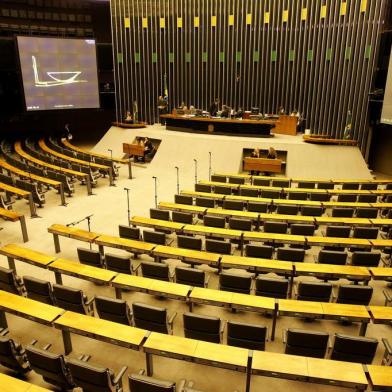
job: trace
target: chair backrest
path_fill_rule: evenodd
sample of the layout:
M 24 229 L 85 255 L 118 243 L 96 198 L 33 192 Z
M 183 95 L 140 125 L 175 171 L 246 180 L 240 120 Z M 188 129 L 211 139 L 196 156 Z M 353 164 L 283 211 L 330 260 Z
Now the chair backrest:
M 201 184 L 197 183 L 196 185 L 195 183 L 195 191 L 198 192 L 204 192 L 211 193 L 212 191 L 212 186 L 210 185 L 205 184 Z
M 231 195 L 232 191 L 232 188 L 229 186 L 221 186 L 215 185 L 214 188 L 214 193 L 227 195 Z
M 342 185 L 342 189 L 347 190 L 358 190 L 359 188 L 359 183 L 345 183 Z
M 6 268 L 0 266 L 0 290 L 3 290 L 11 293 L 18 294 L 18 295 L 22 293 L 21 285 L 17 282 L 16 272 L 14 270 Z
M 265 345 L 267 334 L 267 327 L 258 325 L 250 324 L 239 322 L 235 322 L 229 321 L 227 324 L 227 345 L 234 346 L 254 350 L 265 350 Z
M 242 201 L 228 200 L 224 200 L 223 203 L 223 208 L 226 209 L 233 210 L 237 210 L 242 211 L 244 207 L 244 203 Z
M 174 198 L 175 202 L 176 203 L 181 204 L 192 205 L 193 203 L 193 198 L 192 196 L 188 196 L 184 195 L 176 194 Z
M 323 202 L 323 201 L 325 202 L 330 201 L 331 197 L 331 195 L 327 193 L 312 193 L 312 191 L 309 195 L 309 199 L 312 201 L 316 201 Z
M 357 200 L 357 195 L 355 194 L 339 194 L 337 200 L 339 202 L 356 202 Z
M 275 233 L 280 233 L 284 234 L 287 233 L 288 225 L 286 222 L 264 221 L 264 232 Z
M 279 199 L 281 195 L 281 191 L 277 190 L 270 190 L 262 189 L 261 192 L 261 197 L 264 198 Z
M 177 235 L 177 246 L 183 248 L 197 250 L 201 250 L 202 248 L 202 239 L 200 238 L 196 238 L 188 236 L 182 235 Z
M 377 239 L 378 235 L 378 228 L 376 227 L 355 227 L 353 232 L 353 236 L 354 238 L 371 239 Z
M 304 260 L 305 254 L 305 250 L 304 249 L 300 249 L 284 247 L 279 247 L 277 250 L 277 259 L 280 260 L 296 262 L 303 262 Z
M 167 309 L 148 305 L 136 302 L 132 304 L 133 317 L 134 323 L 136 327 L 156 332 L 164 333 L 168 334 L 167 315 Z
M 153 243 L 161 245 L 165 245 L 166 243 L 166 234 L 164 233 L 157 232 L 150 230 L 143 230 L 143 240 L 147 242 Z
M 140 265 L 141 265 L 141 270 L 144 277 L 161 280 L 164 281 L 170 281 L 170 273 L 168 264 L 152 262 L 147 261 L 143 261 Z
M 331 237 L 348 238 L 350 235 L 351 227 L 349 226 L 335 226 L 331 225 L 326 227 L 326 236 Z
M 50 282 L 38 279 L 33 277 L 25 276 L 23 279 L 27 294 L 27 297 L 47 304 L 54 305 L 52 293 L 52 287 Z
M 288 279 L 271 278 L 263 277 L 256 277 L 256 295 L 265 296 L 275 298 L 280 298 L 282 299 L 287 298 L 287 294 L 289 283 Z
M 312 224 L 293 224 L 290 226 L 290 230 L 291 234 L 296 235 L 313 236 L 315 231 L 315 226 Z
M 239 177 L 229 177 L 228 180 L 229 183 L 234 184 L 245 184 L 245 178 Z
M 56 354 L 48 352 L 49 351 L 39 349 L 33 346 L 26 346 L 26 354 L 31 367 L 35 372 L 41 375 L 46 382 L 66 390 L 74 388 L 75 385 L 69 371 L 68 367 L 65 362 L 64 356 L 61 354 Z
M 349 285 L 340 285 L 339 288 L 337 297 L 336 302 L 339 303 L 351 304 L 364 305 L 368 305 L 371 299 L 373 292 L 373 287 L 369 286 Z
M 106 253 L 104 259 L 106 267 L 109 270 L 127 274 L 132 274 L 132 264 L 130 256 L 112 254 L 110 253 Z
M 150 211 L 150 218 L 156 219 L 169 221 L 170 219 L 170 211 L 153 208 L 151 208 Z
M 286 341 L 285 354 L 298 355 L 319 358 L 324 358 L 328 347 L 329 334 L 325 332 L 322 332 L 303 330 L 291 328 L 287 330 Z
M 86 362 L 81 361 L 74 359 L 70 359 L 66 361 L 73 379 L 73 380 L 76 385 L 86 392 L 114 392 L 118 390 L 119 385 L 114 385 L 113 383 L 114 375 L 113 371 L 107 368 L 100 367 L 94 366 Z
M 351 362 L 355 362 L 363 364 L 371 364 L 375 355 L 377 349 L 378 343 L 377 339 L 363 337 L 349 336 L 341 334 L 335 334 L 335 338 L 334 343 L 331 354 L 331 359 Z
M 0 336 L 0 364 L 3 366 L 22 374 L 27 372 L 30 370 L 30 366 L 26 356 L 25 357 L 24 351 L 21 345 L 17 344 L 14 340 L 8 337 L 4 336 Z
M 299 207 L 295 205 L 287 204 L 279 204 L 277 208 L 277 212 L 278 214 L 297 215 L 299 210 Z
M 302 206 L 301 209 L 301 215 L 306 216 L 320 216 L 322 215 L 324 211 L 322 207 L 316 206 Z
M 342 207 L 336 207 L 332 209 L 332 217 L 353 217 L 354 213 L 354 208 Z
M 373 219 L 377 218 L 378 214 L 378 209 L 376 208 L 368 208 L 362 207 L 356 209 L 356 216 L 359 218 L 373 218 Z M 370 203 L 374 201 L 364 201 Z M 359 196 L 363 196 L 365 195 L 361 195 Z
M 245 253 L 247 257 L 251 257 L 262 258 L 271 259 L 273 255 L 274 250 L 273 246 L 262 245 L 248 244 L 245 248 Z
M 193 214 L 191 213 L 175 211 L 173 211 L 172 214 L 172 221 L 175 222 L 183 223 L 188 224 L 192 224 L 193 222 Z
M 272 180 L 267 179 L 257 178 L 253 178 L 253 185 L 260 186 L 270 186 L 270 181 Z
M 219 277 L 219 286 L 220 290 L 235 292 L 240 293 L 250 294 L 252 280 L 251 276 L 247 275 L 241 275 L 234 273 L 226 272 L 222 272 Z
M 240 188 L 239 193 L 239 195 L 243 196 L 252 197 L 258 197 L 259 193 L 259 191 L 258 189 L 244 188 Z
M 193 339 L 202 340 L 215 343 L 220 343 L 221 339 L 220 335 L 221 321 L 219 318 L 215 317 L 199 315 L 192 313 L 187 312 L 183 314 L 184 331 L 185 337 Z
M 358 202 L 369 203 L 373 203 L 377 202 L 378 195 L 376 194 L 361 194 L 363 195 L 358 195 Z
M 248 211 L 253 212 L 266 213 L 268 209 L 268 205 L 267 203 L 257 202 L 248 202 L 247 209 Z
M 178 267 L 175 267 L 175 272 L 176 282 L 179 283 L 188 285 L 196 287 L 204 287 L 205 285 L 205 271 L 193 268 L 181 267 L 176 266 Z
M 320 182 L 319 184 L 318 182 L 317 188 L 320 189 L 334 189 L 334 183 L 330 182 Z
M 101 296 L 95 296 L 95 303 L 96 309 L 100 318 L 111 321 L 126 325 L 131 325 L 130 311 L 127 303 L 125 300 L 115 299 L 110 298 Z
M 376 183 L 363 183 L 365 184 L 361 184 L 360 189 L 363 190 L 377 190 L 378 186 L 378 184 Z
M 224 254 L 231 254 L 231 244 L 230 242 L 222 241 L 218 240 L 206 239 L 205 243 L 206 251 L 208 252 Z
M 299 282 L 298 289 L 298 294 L 297 299 L 302 300 L 322 302 L 329 302 L 331 296 L 332 290 L 332 284 L 328 283 L 310 282 Z
M 276 187 L 286 188 L 290 187 L 291 180 L 273 180 L 272 178 L 272 181 L 271 186 Z
M 345 265 L 346 263 L 348 254 L 344 251 L 337 251 L 321 249 L 319 252 L 318 257 L 318 263 L 324 264 Z
M 86 310 L 85 303 L 86 298 L 83 293 L 82 290 L 69 287 L 58 284 L 53 284 L 53 294 L 55 302 L 57 306 L 67 310 L 83 314 L 87 314 Z
M 216 175 L 211 175 L 211 181 L 215 182 L 219 182 L 226 183 L 227 179 L 226 176 Z
M 129 386 L 130 392 L 176 392 L 176 384 L 175 382 L 159 380 L 155 378 L 150 377 L 138 374 L 131 374 L 129 377 Z
M 214 208 L 215 207 L 215 203 L 214 199 L 211 199 L 203 197 L 196 197 L 196 205 L 198 206 L 210 208 Z
M 312 189 L 316 188 L 316 182 L 300 181 L 298 183 L 298 188 L 307 188 Z
M 204 225 L 207 226 L 211 227 L 224 228 L 226 223 L 225 218 L 208 215 L 204 215 L 203 220 Z
M 122 238 L 132 239 L 139 240 L 140 238 L 140 228 L 126 226 L 124 225 L 119 225 L 119 236 Z
M 248 219 L 234 218 L 230 218 L 229 221 L 229 228 L 231 229 L 245 231 L 251 231 L 252 227 L 252 221 Z
M 373 267 L 377 267 L 379 264 L 381 257 L 381 253 L 379 252 L 363 251 L 354 251 L 352 254 L 352 265 L 359 266 Z
M 82 264 L 86 264 L 92 266 L 98 267 L 102 267 L 103 265 L 103 261 L 100 253 L 96 250 L 87 249 L 78 247 L 77 250 L 79 260 Z
M 307 192 L 288 192 L 288 199 L 291 200 L 307 200 L 308 194 Z

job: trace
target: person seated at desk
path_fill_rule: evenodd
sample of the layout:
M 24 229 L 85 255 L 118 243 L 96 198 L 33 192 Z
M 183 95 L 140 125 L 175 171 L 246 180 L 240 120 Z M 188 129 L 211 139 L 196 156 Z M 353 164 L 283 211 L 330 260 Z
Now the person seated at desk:
M 257 148 L 256 148 L 251 152 L 250 157 L 253 158 L 260 158 L 260 150 Z M 251 170 L 250 173 L 252 175 L 260 175 L 260 172 L 259 171 Z
M 220 116 L 223 118 L 228 118 L 230 114 L 230 108 L 228 106 L 224 105 L 222 107 L 222 111 Z
M 219 99 L 216 98 L 214 102 L 212 103 L 211 104 L 209 108 L 209 112 L 211 116 L 212 117 L 216 117 L 219 110 Z
M 278 110 L 278 114 L 281 115 L 285 115 L 285 110 L 283 106 L 280 106 Z
M 143 140 L 144 150 L 144 156 L 142 161 L 145 162 L 145 159 L 147 155 L 151 155 L 151 157 L 153 156 L 154 148 L 154 147 L 151 141 L 148 137 L 145 137 L 144 142 Z
M 234 117 L 238 118 L 242 118 L 244 114 L 244 112 L 242 108 L 240 107 L 239 107 L 237 112 L 235 113 Z
M 124 120 L 125 123 L 131 123 L 135 122 L 133 120 L 133 118 L 130 111 L 127 111 L 126 114 L 126 116 Z
M 277 154 L 276 150 L 272 147 L 269 147 L 268 153 L 267 155 L 267 159 L 277 159 Z
M 158 100 L 158 104 L 159 116 L 166 114 L 167 114 L 167 108 L 168 106 L 167 101 L 163 96 L 159 96 Z M 160 117 L 160 121 L 161 125 L 165 125 L 165 119 Z

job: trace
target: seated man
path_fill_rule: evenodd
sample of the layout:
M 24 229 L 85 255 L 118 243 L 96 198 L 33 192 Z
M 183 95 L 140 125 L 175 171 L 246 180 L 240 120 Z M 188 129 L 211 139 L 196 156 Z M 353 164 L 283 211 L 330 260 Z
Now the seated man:
M 154 147 L 151 141 L 147 136 L 144 140 L 144 153 L 143 162 L 145 162 L 145 159 L 147 155 L 151 155 L 151 158 L 154 154 Z
M 222 118 L 228 118 L 229 116 L 230 111 L 228 110 L 231 108 L 227 107 L 229 106 L 223 105 L 221 115 Z
M 133 119 L 131 114 L 130 111 L 127 111 L 126 114 L 126 116 L 124 120 L 125 123 L 133 123 Z

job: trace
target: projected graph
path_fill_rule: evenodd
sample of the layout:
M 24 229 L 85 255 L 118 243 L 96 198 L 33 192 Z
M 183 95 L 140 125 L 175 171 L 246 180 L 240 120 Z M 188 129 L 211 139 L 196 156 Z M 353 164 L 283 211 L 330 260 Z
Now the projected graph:
M 89 82 L 86 80 L 79 80 L 75 79 L 83 72 L 81 71 L 47 71 L 46 73 L 49 77 L 53 79 L 52 81 L 41 81 L 39 78 L 39 73 L 37 61 L 35 56 L 32 56 L 32 63 L 34 74 L 35 87 L 48 87 L 65 85 L 73 83 L 82 83 Z

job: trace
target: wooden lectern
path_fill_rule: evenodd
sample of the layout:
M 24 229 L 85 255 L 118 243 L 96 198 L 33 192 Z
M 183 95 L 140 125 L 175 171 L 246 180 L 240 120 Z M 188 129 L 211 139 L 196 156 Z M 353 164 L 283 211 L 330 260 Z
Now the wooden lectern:
M 129 155 L 130 156 L 139 156 L 144 157 L 144 146 L 142 145 L 137 144 L 123 143 L 123 151 L 124 153 Z
M 242 168 L 246 171 L 254 171 L 265 172 L 280 173 L 282 169 L 282 162 L 280 159 L 276 159 L 258 158 L 245 157 L 244 160 L 244 168 Z

